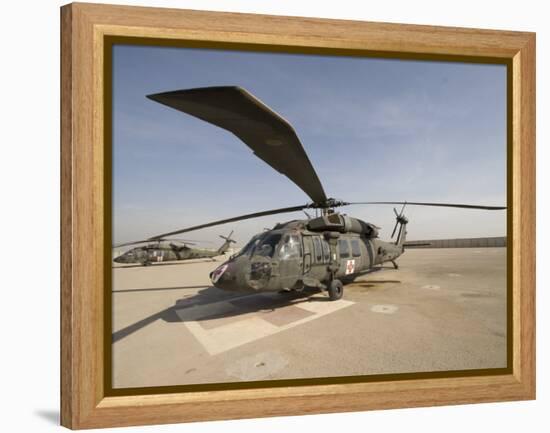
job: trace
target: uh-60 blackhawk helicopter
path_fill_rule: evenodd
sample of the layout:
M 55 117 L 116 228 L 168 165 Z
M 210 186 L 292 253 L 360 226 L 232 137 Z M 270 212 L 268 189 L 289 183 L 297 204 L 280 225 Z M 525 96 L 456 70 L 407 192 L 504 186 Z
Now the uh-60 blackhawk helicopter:
M 506 207 L 445 203 L 396 202 L 347 202 L 327 197 L 315 171 L 292 126 L 284 119 L 244 89 L 232 86 L 191 89 L 148 95 L 150 99 L 210 123 L 231 132 L 243 141 L 259 158 L 291 180 L 311 198 L 312 203 L 257 212 L 198 225 L 150 237 L 150 241 L 214 226 L 263 216 L 315 209 L 318 216 L 276 224 L 272 229 L 256 235 L 237 253 L 210 274 L 213 285 L 221 289 L 237 291 L 277 291 L 290 289 L 301 290 L 306 286 L 328 291 L 331 301 L 342 298 L 344 284 L 386 262 L 391 262 L 397 268 L 396 259 L 403 253 L 408 221 L 403 212 L 406 205 L 436 206 L 472 209 L 499 210 Z M 378 238 L 378 226 L 335 211 L 335 208 L 355 204 L 399 204 L 403 206 L 397 214 L 392 239 L 397 230 L 396 241 L 383 241 Z
M 190 241 L 182 239 L 159 238 L 153 241 L 149 240 L 134 241 L 118 244 L 113 247 L 118 248 L 127 246 L 143 244 L 143 245 L 133 248 L 114 258 L 113 261 L 117 263 L 130 264 L 139 264 L 146 266 L 159 262 L 179 261 L 203 258 L 213 258 L 225 254 L 228 250 L 231 244 L 236 242 L 231 238 L 233 231 L 227 236 L 219 235 L 225 241 L 217 250 L 191 247 L 188 245 L 195 245 L 195 241 Z

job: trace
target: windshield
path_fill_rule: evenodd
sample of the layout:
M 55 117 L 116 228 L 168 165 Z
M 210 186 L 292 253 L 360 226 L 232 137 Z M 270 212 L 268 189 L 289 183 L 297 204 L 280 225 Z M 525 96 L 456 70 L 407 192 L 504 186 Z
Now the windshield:
M 255 255 L 267 257 L 273 257 L 275 251 L 280 241 L 282 236 L 280 233 L 275 233 L 265 232 L 259 234 L 255 236 L 243 247 L 239 253 L 234 256 L 235 257 L 243 255 Z
M 281 234 L 268 234 L 261 239 L 260 239 L 253 252 L 254 255 L 258 255 L 268 257 L 272 257 L 276 246 L 279 242 L 281 238 Z
M 254 248 L 257 244 L 263 233 L 254 236 L 234 257 L 251 254 Z

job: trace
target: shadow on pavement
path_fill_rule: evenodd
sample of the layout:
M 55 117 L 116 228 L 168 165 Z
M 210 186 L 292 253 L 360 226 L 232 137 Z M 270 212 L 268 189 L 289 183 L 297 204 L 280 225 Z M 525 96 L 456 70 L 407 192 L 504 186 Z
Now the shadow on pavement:
M 306 290 L 299 292 L 292 292 L 275 293 L 273 292 L 244 294 L 237 292 L 227 292 L 214 287 L 207 287 L 193 296 L 177 300 L 175 305 L 169 307 L 138 321 L 117 331 L 112 334 L 112 343 L 115 343 L 160 319 L 170 323 L 210 320 L 235 316 L 263 310 L 273 310 L 302 302 L 325 302 L 329 301 L 327 297 L 319 294 L 318 290 Z

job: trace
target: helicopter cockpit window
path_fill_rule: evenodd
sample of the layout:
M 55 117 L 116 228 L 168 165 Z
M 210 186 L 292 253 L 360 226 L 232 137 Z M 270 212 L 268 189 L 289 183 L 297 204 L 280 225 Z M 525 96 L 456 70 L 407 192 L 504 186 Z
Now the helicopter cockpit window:
M 329 245 L 327 241 L 323 239 L 324 240 L 321 240 L 323 252 L 324 260 L 327 264 L 330 260 L 330 249 Z
M 297 258 L 301 256 L 301 249 L 300 240 L 298 236 L 294 235 L 285 235 L 281 246 L 279 251 L 279 255 L 280 259 L 284 260 L 293 258 Z
M 271 234 L 259 240 L 261 241 L 256 245 L 253 254 L 256 255 L 268 257 L 273 257 L 273 255 L 275 248 L 281 239 L 281 234 Z
M 323 261 L 323 255 L 320 238 L 316 236 L 314 237 L 313 238 L 313 242 L 315 257 L 316 262 L 318 263 L 322 263 Z
M 354 240 L 351 240 L 352 253 L 353 257 L 357 257 L 361 256 L 361 252 L 359 242 L 357 239 L 352 239 Z
M 257 245 L 262 234 L 258 234 L 251 239 L 235 256 L 235 257 L 248 254 L 251 254 L 255 247 Z
M 342 240 L 342 239 L 338 241 L 338 245 L 340 256 L 340 258 L 348 258 L 350 255 L 349 245 L 347 240 Z

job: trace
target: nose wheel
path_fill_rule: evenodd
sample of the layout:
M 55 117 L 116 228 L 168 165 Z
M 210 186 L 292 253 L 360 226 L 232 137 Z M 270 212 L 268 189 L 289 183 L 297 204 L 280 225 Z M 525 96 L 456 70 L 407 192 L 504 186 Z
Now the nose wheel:
M 342 298 L 344 289 L 343 284 L 340 280 L 336 279 L 332 279 L 328 287 L 329 300 L 333 301 L 338 300 Z

